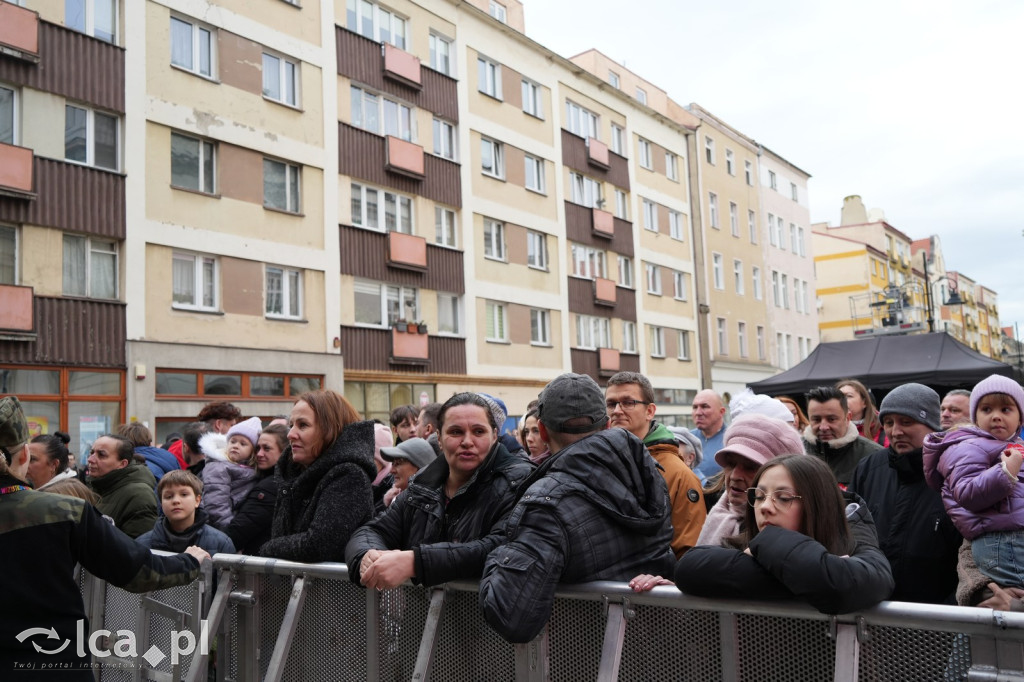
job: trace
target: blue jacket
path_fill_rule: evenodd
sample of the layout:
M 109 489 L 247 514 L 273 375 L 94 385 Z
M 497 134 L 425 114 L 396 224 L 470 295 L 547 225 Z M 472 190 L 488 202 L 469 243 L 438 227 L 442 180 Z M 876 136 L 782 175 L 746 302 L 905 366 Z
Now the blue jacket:
M 196 545 L 213 555 L 219 552 L 235 553 L 235 548 L 230 538 L 223 532 L 207 524 L 208 518 L 207 512 L 201 508 L 197 508 L 194 524 L 179 534 L 170 528 L 167 517 L 162 515 L 152 530 L 138 537 L 136 541 L 149 548 L 178 553 L 182 552 L 190 546 Z
M 168 451 L 161 448 L 147 446 L 135 448 L 135 453 L 144 457 L 146 461 L 146 465 L 153 474 L 158 482 L 162 476 L 170 471 L 177 470 L 181 468 L 180 464 L 173 454 Z

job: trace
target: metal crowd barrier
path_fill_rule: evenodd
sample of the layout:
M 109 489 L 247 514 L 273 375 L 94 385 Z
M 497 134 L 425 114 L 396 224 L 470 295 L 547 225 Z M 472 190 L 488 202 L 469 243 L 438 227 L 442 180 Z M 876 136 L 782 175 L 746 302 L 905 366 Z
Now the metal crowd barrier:
M 219 633 L 215 651 L 217 679 L 230 682 L 256 680 L 460 681 L 465 680 L 567 681 L 730 680 L 861 680 L 1024 680 L 1024 614 L 983 609 L 886 602 L 866 612 L 832 617 L 801 604 L 703 599 L 684 595 L 671 586 L 637 596 L 623 583 L 593 583 L 560 588 L 551 618 L 542 635 L 527 645 L 508 644 L 486 624 L 478 607 L 476 583 L 459 582 L 432 589 L 408 585 L 379 593 L 350 583 L 345 564 L 307 564 L 223 554 L 214 557 L 218 588 L 205 614 L 210 632 Z M 162 621 L 186 622 L 185 608 L 170 605 L 186 588 L 145 596 L 136 607 L 137 622 L 150 622 L 150 637 L 157 640 L 170 626 Z M 209 675 L 209 656 L 197 652 L 179 667 L 136 670 L 134 679 L 200 681 Z M 107 617 L 121 609 L 119 591 L 107 588 Z M 206 586 L 194 589 L 209 595 L 211 574 L 205 574 Z

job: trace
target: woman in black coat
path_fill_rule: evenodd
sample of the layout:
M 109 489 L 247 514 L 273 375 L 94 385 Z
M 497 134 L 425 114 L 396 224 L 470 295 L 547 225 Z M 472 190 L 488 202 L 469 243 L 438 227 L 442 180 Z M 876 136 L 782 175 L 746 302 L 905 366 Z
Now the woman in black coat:
M 887 598 L 894 587 L 888 560 L 878 547 L 873 522 L 865 505 L 852 495 L 847 503 L 829 467 L 816 457 L 801 454 L 774 459 L 761 466 L 748 493 L 748 504 L 743 534 L 726 541 L 731 547 L 698 546 L 685 553 L 676 566 L 675 581 L 681 591 L 698 596 L 756 599 L 799 599 L 826 613 L 844 613 L 866 609 Z
M 409 579 L 428 586 L 458 579 L 480 578 L 487 554 L 501 542 L 496 532 L 513 507 L 515 489 L 534 468 L 529 462 L 508 452 L 497 440 L 496 408 L 485 398 L 472 392 L 453 395 L 442 407 L 438 417 L 439 439 L 443 454 L 418 473 L 407 489 L 396 498 L 387 511 L 353 534 L 344 554 L 351 579 L 368 587 L 381 589 L 395 587 Z
M 282 481 L 275 476 L 276 464 L 288 447 L 288 427 L 282 424 L 271 424 L 260 433 L 255 454 L 257 475 L 254 485 L 235 513 L 231 523 L 225 531 L 231 539 L 238 553 L 251 555 L 257 553 L 261 546 L 270 539 L 278 488 Z

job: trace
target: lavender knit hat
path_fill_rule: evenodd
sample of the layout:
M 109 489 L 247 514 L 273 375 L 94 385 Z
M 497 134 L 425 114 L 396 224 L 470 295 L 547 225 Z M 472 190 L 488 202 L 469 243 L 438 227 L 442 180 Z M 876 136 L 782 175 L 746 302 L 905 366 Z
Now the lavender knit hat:
M 238 423 L 231 427 L 225 438 L 229 441 L 232 435 L 240 435 L 248 439 L 255 448 L 262 430 L 262 421 L 257 417 L 252 417 L 249 419 Z
M 715 461 L 721 466 L 726 466 L 726 455 L 731 453 L 749 460 L 759 466 L 776 457 L 784 455 L 804 454 L 804 447 L 799 433 L 789 424 L 779 419 L 756 414 L 748 413 L 734 419 L 731 425 L 727 428 L 724 439 L 725 446 L 715 453 Z
M 993 374 L 977 384 L 971 392 L 970 401 L 970 414 L 972 422 L 976 422 L 976 410 L 981 399 L 987 395 L 994 394 L 1005 394 L 1010 396 L 1017 405 L 1020 414 L 1024 419 L 1024 390 L 1016 381 L 1004 376 Z

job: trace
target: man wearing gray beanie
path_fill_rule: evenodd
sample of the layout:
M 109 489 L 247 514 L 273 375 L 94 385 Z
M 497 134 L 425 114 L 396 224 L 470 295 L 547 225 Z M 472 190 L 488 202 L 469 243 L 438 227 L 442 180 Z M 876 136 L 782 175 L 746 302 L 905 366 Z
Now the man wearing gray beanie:
M 923 468 L 923 444 L 927 435 L 940 429 L 940 403 L 938 394 L 929 387 L 916 383 L 908 383 L 891 390 L 882 401 L 879 416 L 890 445 L 866 457 L 858 464 L 848 489 L 864 498 L 875 521 L 880 546 L 890 563 L 895 583 L 891 600 L 917 602 L 953 604 L 957 581 L 957 555 L 962 539 L 946 513 L 940 495 L 925 483 Z

